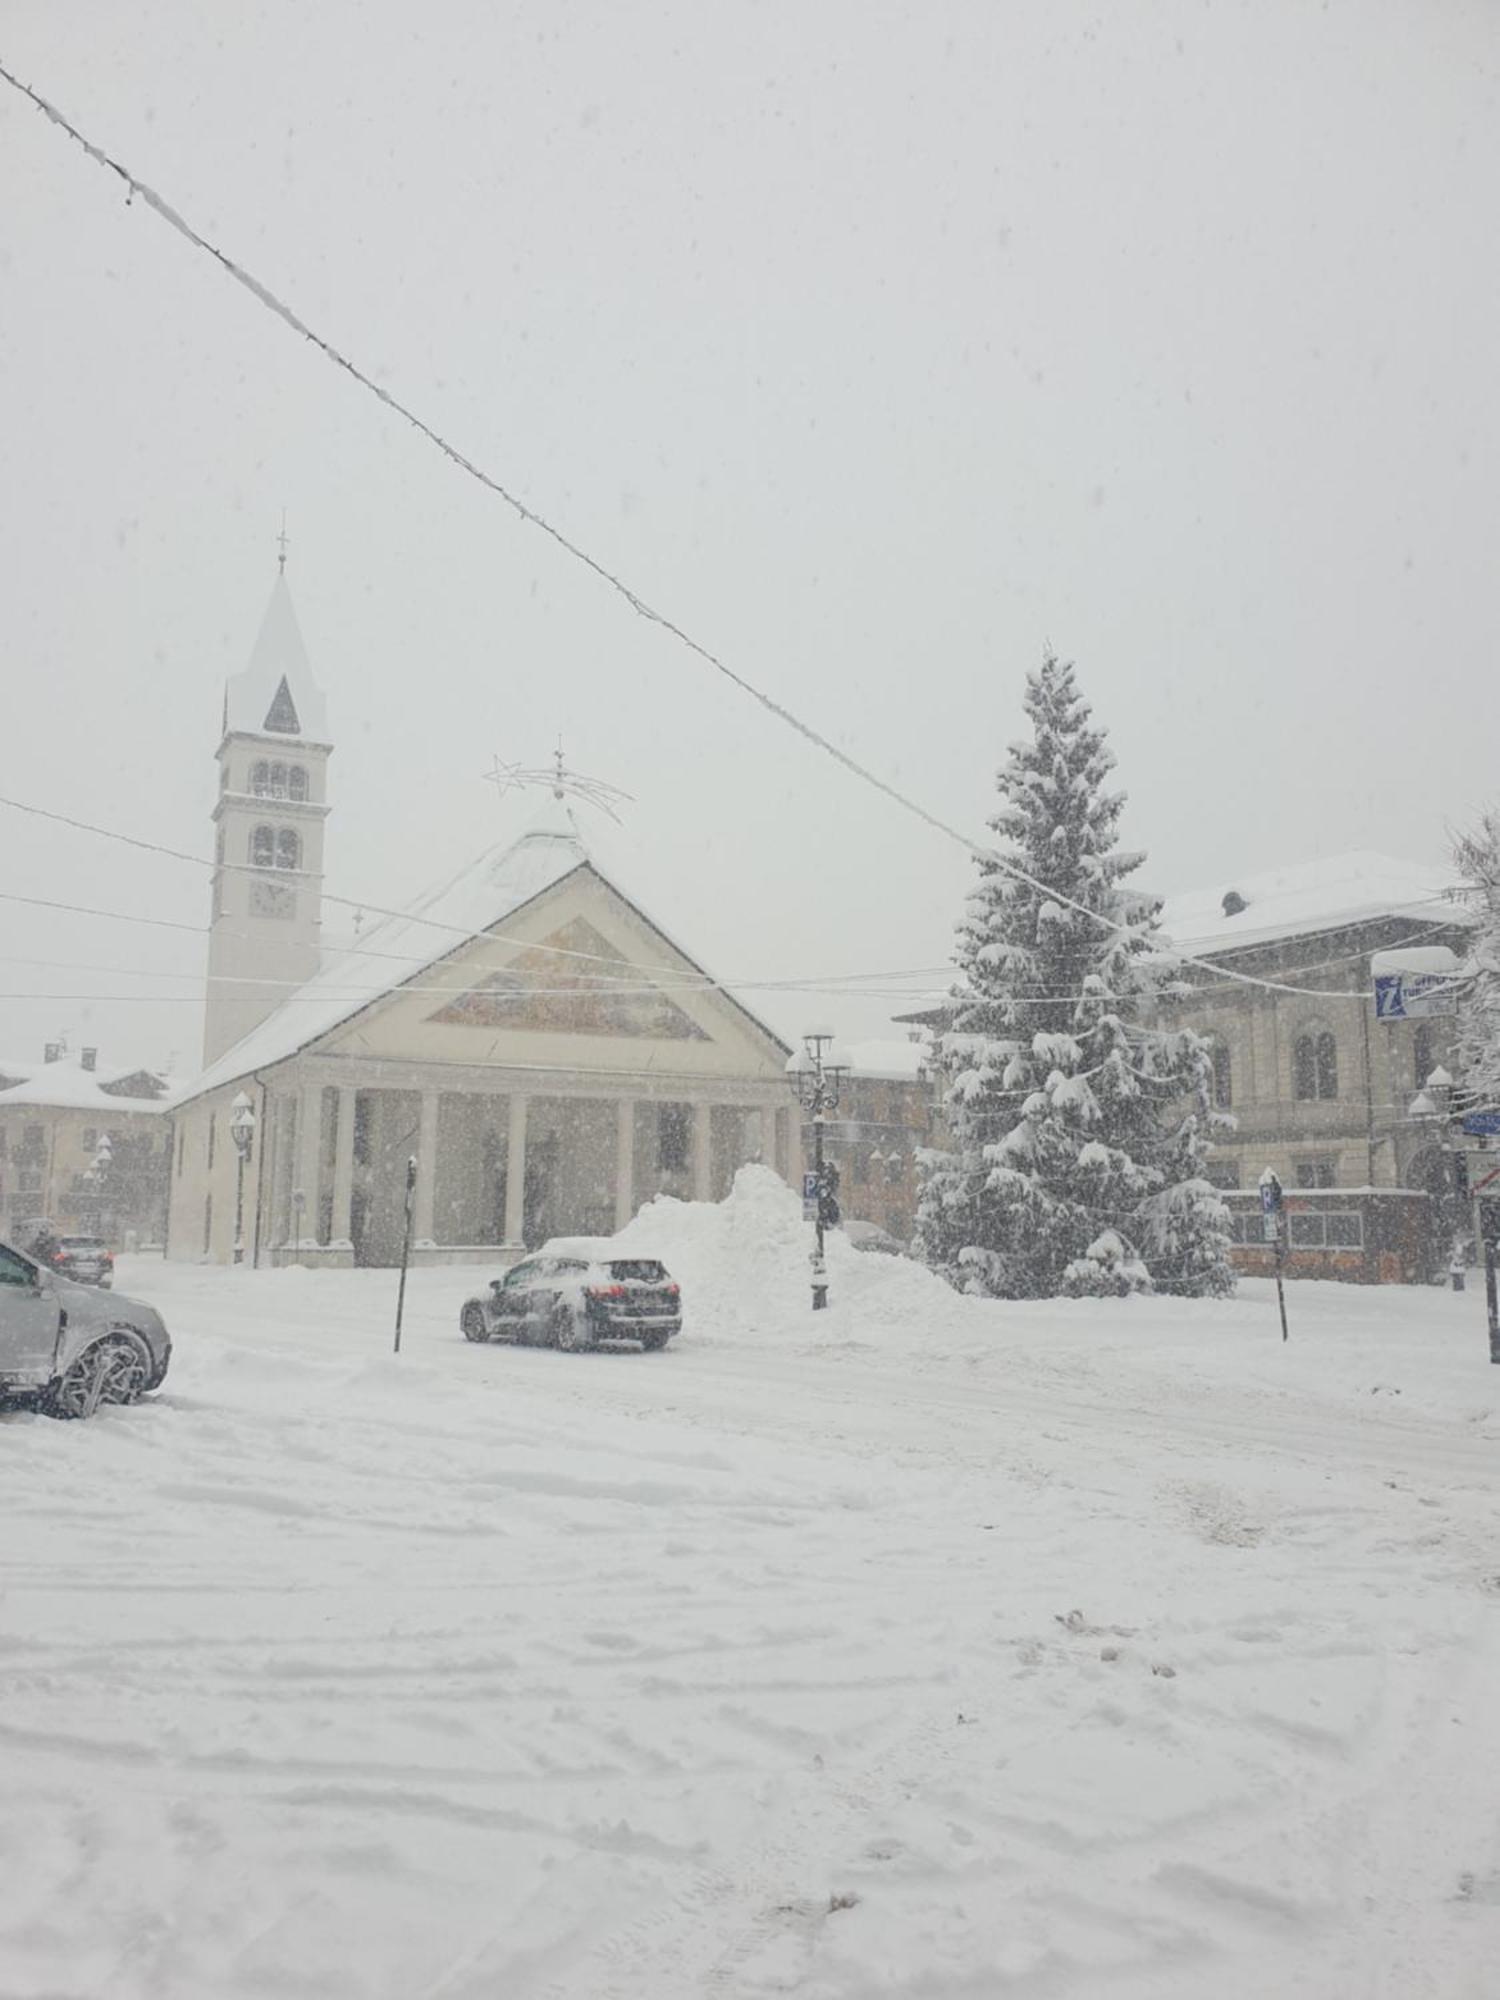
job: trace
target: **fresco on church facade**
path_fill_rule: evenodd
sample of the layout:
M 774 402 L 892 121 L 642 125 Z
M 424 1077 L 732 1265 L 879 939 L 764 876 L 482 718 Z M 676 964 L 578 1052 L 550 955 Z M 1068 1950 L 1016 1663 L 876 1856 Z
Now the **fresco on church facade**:
M 681 1041 L 710 1039 L 701 1028 L 661 990 L 641 991 L 647 975 L 620 959 L 608 941 L 588 922 L 577 918 L 429 1016 L 437 1024 L 607 1037 Z

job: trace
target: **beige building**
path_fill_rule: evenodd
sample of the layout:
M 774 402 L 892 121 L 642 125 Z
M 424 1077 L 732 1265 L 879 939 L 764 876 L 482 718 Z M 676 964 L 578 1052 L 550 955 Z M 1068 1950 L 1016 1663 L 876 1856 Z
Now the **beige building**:
M 1214 1147 L 1209 1175 L 1223 1189 L 1254 1192 L 1264 1168 L 1272 1168 L 1288 1192 L 1293 1275 L 1417 1278 L 1441 1272 L 1467 1226 L 1464 1203 L 1454 1196 L 1453 1132 L 1441 1115 L 1452 1058 L 1452 1014 L 1414 1018 L 1376 1014 L 1375 978 L 1385 965 L 1459 963 L 1466 949 L 1472 918 L 1447 896 L 1445 873 L 1361 851 L 1243 878 L 1235 884 L 1168 900 L 1162 924 L 1178 947 L 1224 970 L 1187 970 L 1194 992 L 1186 1017 L 1214 1046 L 1215 1099 L 1236 1124 Z M 1230 1204 L 1246 1269 L 1265 1261 L 1256 1203 Z
M 740 1164 L 763 1160 L 793 1179 L 801 1164 L 786 1045 L 687 956 L 604 869 L 560 799 L 524 832 L 499 844 L 401 915 L 387 918 L 298 984 L 303 955 L 317 948 L 328 742 L 321 700 L 299 644 L 283 577 L 258 645 L 251 692 L 231 686 L 220 750 L 222 863 L 213 911 L 207 1068 L 176 1100 L 168 1255 L 229 1262 L 240 1214 L 247 1263 L 393 1264 L 401 1255 L 407 1162 L 414 1159 L 413 1261 L 500 1263 L 556 1233 L 609 1233 L 658 1192 L 707 1200 L 724 1194 Z M 257 1120 L 243 1175 L 230 1124 L 242 1094 Z M 286 798 L 261 790 L 260 765 L 286 768 Z
M 1373 998 L 1375 961 L 1390 951 L 1465 949 L 1471 920 L 1463 907 L 1447 899 L 1445 874 L 1375 854 L 1356 853 L 1246 877 L 1234 884 L 1167 900 L 1162 927 L 1179 948 L 1224 969 L 1222 974 L 1190 968 L 1185 975 L 1196 989 L 1187 1011 L 1192 1024 L 1214 1044 L 1216 1102 L 1235 1116 L 1236 1130 L 1215 1147 L 1214 1175 L 1225 1188 L 1253 1188 L 1268 1165 L 1289 1189 L 1428 1189 L 1434 1159 L 1435 1122 L 1412 1106 L 1430 1076 L 1451 1059 L 1452 1017 L 1377 1019 Z
M 0 1236 L 24 1246 L 44 1221 L 58 1234 L 100 1234 L 118 1248 L 129 1238 L 142 1244 L 161 1243 L 165 1218 L 169 1124 L 161 1109 L 169 1088 L 166 1078 L 149 1070 L 100 1067 L 95 1049 L 85 1047 L 75 1059 L 59 1045 L 49 1045 L 42 1064 L 0 1059 Z

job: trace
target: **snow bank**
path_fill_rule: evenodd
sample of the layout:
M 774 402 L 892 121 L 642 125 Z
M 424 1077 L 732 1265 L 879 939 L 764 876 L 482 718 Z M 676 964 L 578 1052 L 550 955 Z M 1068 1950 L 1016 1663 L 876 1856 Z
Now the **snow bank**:
M 813 1228 L 803 1218 L 801 1201 L 771 1169 L 753 1165 L 740 1169 L 728 1198 L 717 1204 L 686 1202 L 663 1196 L 646 1205 L 614 1240 L 624 1254 L 658 1256 L 683 1287 L 685 1331 L 698 1338 L 808 1341 Z M 832 1306 L 817 1327 L 818 1344 L 839 1344 L 884 1333 L 910 1340 L 913 1325 L 950 1315 L 959 1302 L 943 1282 L 911 1259 L 858 1252 L 840 1230 L 825 1237 Z

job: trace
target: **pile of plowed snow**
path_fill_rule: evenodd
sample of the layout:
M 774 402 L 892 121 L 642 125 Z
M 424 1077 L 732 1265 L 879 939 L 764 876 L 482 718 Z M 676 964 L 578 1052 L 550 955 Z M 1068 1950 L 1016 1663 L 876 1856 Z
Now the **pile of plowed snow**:
M 685 1202 L 662 1196 L 647 1204 L 613 1240 L 623 1253 L 658 1257 L 683 1287 L 685 1330 L 698 1338 L 794 1336 L 803 1345 L 808 1340 L 813 1227 L 804 1220 L 800 1198 L 769 1168 L 751 1164 L 740 1169 L 728 1197 L 716 1204 Z M 825 1237 L 832 1310 L 818 1319 L 818 1340 L 839 1342 L 912 1328 L 913 1323 L 961 1314 L 969 1304 L 911 1258 L 857 1252 L 839 1230 Z

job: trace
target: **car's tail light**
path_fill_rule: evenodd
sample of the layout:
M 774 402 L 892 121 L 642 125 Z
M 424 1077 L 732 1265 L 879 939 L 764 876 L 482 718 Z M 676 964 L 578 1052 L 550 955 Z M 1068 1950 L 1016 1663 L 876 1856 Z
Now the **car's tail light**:
M 670 1282 L 666 1285 L 665 1290 L 668 1296 L 675 1297 L 680 1296 L 680 1286 L 675 1282 Z
M 617 1283 L 605 1286 L 589 1287 L 586 1296 L 595 1300 L 619 1300 L 627 1297 L 626 1286 Z
M 63 1250 L 59 1250 L 53 1253 L 52 1261 L 56 1264 L 61 1264 L 65 1262 L 67 1258 L 67 1252 Z
M 108 1264 L 113 1264 L 115 1260 L 113 1253 L 106 1250 L 101 1255 L 101 1261 Z

